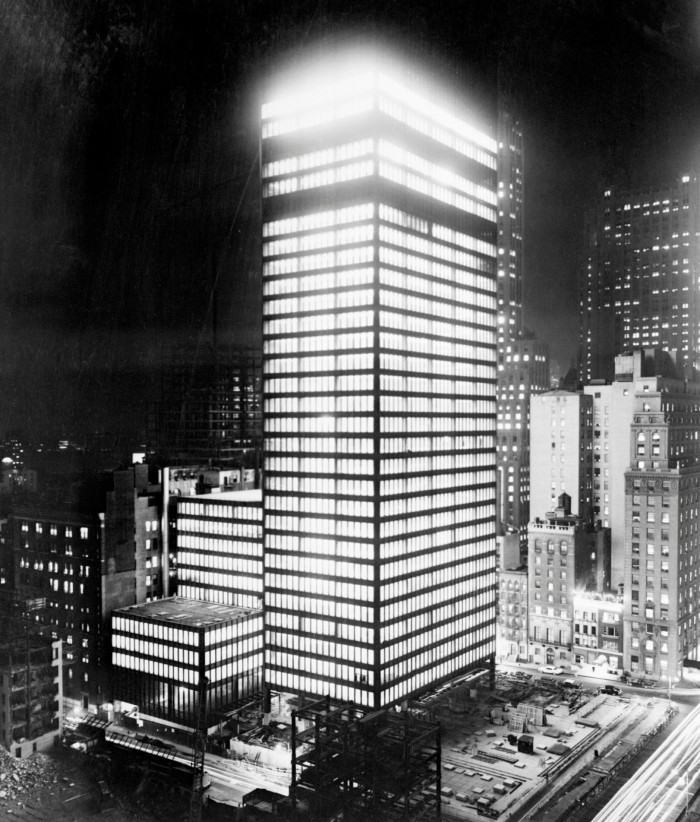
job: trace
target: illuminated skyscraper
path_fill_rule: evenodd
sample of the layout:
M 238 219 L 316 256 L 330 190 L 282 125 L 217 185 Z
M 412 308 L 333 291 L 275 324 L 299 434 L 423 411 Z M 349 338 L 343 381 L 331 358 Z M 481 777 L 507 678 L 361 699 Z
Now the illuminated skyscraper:
M 432 87 L 404 67 L 357 54 L 348 63 L 318 66 L 306 79 L 294 78 L 262 108 L 264 346 L 263 357 L 265 462 L 264 483 L 264 545 L 267 684 L 274 689 L 335 697 L 374 707 L 396 703 L 435 684 L 493 660 L 495 640 L 496 142 L 474 124 L 459 101 L 443 88 Z
M 498 494 L 497 520 L 499 533 L 520 532 L 521 546 L 525 545 L 530 506 L 530 437 L 529 414 L 531 396 L 549 390 L 548 346 L 525 331 L 523 318 L 524 268 L 523 240 L 524 226 L 524 147 L 522 123 L 505 93 L 499 99 L 497 136 L 498 214 L 497 321 L 498 367 L 497 382 L 498 416 L 497 424 Z
M 683 363 L 694 364 L 700 346 L 700 176 L 688 174 L 665 187 L 635 191 L 606 190 L 597 206 L 587 216 L 588 255 L 579 280 L 581 373 L 585 379 L 613 378 L 615 355 L 644 347 L 654 347 L 678 352 Z

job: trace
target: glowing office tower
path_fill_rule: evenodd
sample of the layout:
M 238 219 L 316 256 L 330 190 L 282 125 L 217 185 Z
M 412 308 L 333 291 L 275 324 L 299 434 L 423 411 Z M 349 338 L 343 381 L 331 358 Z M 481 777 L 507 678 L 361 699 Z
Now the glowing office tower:
M 457 100 L 400 67 L 363 54 L 343 64 L 316 66 L 311 81 L 295 78 L 262 108 L 264 346 L 263 355 L 265 461 L 264 484 L 264 603 L 266 618 L 266 682 L 272 689 L 349 699 L 374 708 L 394 703 L 493 659 L 495 644 L 495 586 L 496 142 L 472 124 Z

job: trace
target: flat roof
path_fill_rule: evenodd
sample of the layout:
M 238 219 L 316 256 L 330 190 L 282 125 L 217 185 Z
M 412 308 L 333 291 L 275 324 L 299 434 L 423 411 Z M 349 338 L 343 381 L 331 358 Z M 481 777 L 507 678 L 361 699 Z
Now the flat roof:
M 200 500 L 205 500 L 214 503 L 218 501 L 226 501 L 246 503 L 250 504 L 257 503 L 262 503 L 262 489 L 247 489 L 243 490 L 236 490 L 219 492 L 218 490 L 211 493 L 180 497 L 184 501 L 195 499 Z
M 244 608 L 222 604 L 191 599 L 176 596 L 170 598 L 158 600 L 115 610 L 113 614 L 126 615 L 151 620 L 157 620 L 189 627 L 208 627 L 219 623 L 228 622 L 262 612 L 262 609 Z

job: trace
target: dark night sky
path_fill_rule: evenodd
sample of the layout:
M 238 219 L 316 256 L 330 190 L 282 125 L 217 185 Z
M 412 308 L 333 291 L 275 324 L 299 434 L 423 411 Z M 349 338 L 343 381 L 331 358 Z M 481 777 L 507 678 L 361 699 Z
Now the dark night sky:
M 111 0 L 7 0 L 0 7 L 0 433 L 14 426 L 36 436 L 67 430 L 110 428 L 128 435 L 142 427 L 146 397 L 156 395 L 161 362 L 173 344 L 183 342 L 195 348 L 210 334 L 215 314 L 220 337 L 250 341 L 259 331 L 257 109 L 261 79 L 278 69 L 284 55 L 360 30 L 370 30 L 432 60 L 458 67 L 482 101 L 494 100 L 498 64 L 521 100 L 526 130 L 526 323 L 549 343 L 563 366 L 576 352 L 576 281 L 585 204 L 608 182 L 640 186 L 700 167 L 700 16 L 693 0 L 289 0 L 147 0 L 138 4 Z

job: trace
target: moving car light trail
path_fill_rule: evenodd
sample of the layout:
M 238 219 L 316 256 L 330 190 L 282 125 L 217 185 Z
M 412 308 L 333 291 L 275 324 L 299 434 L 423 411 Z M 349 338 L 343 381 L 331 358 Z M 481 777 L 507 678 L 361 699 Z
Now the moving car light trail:
M 692 711 L 683 723 L 661 746 L 592 821 L 597 822 L 675 822 L 682 814 L 694 794 L 694 786 L 700 767 L 700 705 Z

